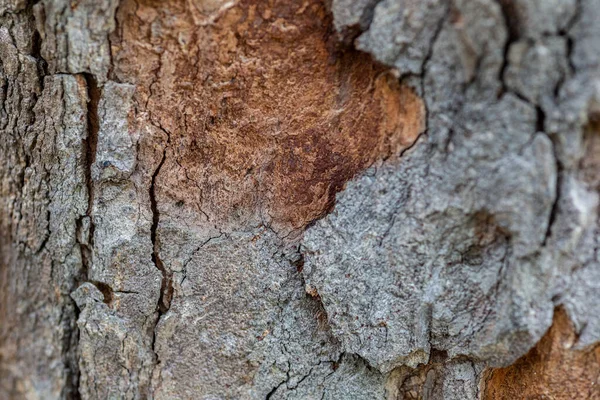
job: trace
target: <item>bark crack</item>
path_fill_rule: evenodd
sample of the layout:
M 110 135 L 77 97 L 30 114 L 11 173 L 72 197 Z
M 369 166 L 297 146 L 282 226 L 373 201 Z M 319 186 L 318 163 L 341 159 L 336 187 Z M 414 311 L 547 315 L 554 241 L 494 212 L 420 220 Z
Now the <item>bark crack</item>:
M 497 0 L 501 10 L 503 17 L 507 35 L 506 41 L 504 45 L 502 63 L 498 73 L 498 79 L 501 85 L 501 89 L 498 94 L 498 98 L 502 97 L 502 95 L 510 91 L 507 86 L 504 77 L 509 64 L 509 54 L 510 48 L 520 37 L 520 33 L 518 27 L 518 23 L 515 6 L 511 0 Z
M 155 356 L 156 362 L 155 366 L 161 363 L 156 348 L 157 327 L 163 315 L 169 310 L 173 293 L 173 285 L 172 272 L 168 271 L 161 259 L 159 253 L 159 245 L 157 241 L 157 232 L 160 219 L 160 213 L 158 208 L 156 192 L 156 180 L 165 162 L 167 154 L 167 150 L 170 145 L 171 136 L 169 132 L 160 125 L 160 123 L 156 124 L 150 119 L 151 123 L 162 131 L 167 135 L 167 141 L 164 147 L 162 157 L 151 178 L 151 182 L 149 190 L 150 203 L 152 212 L 152 223 L 150 235 L 152 246 L 152 253 L 151 258 L 156 268 L 160 271 L 162 278 L 159 298 L 157 305 L 157 314 L 153 329 L 151 348 Z
M 80 227 L 83 227 L 84 219 L 88 222 L 87 232 L 81 232 L 88 234 L 83 238 L 79 238 L 82 256 L 84 278 L 87 282 L 89 270 L 92 264 L 92 255 L 94 232 L 94 225 L 92 217 L 92 213 L 94 198 L 94 185 L 92 175 L 92 167 L 95 161 L 99 129 L 99 124 L 98 107 L 101 95 L 96 79 L 90 74 L 85 73 L 83 76 L 86 82 L 88 99 L 87 106 L 87 136 L 84 141 L 85 159 L 86 165 L 85 172 L 85 176 L 88 198 L 88 203 L 85 217 L 80 218 L 79 223 Z
M 160 316 L 169 310 L 173 290 L 171 273 L 165 267 L 159 255 L 159 247 L 157 241 L 157 232 L 160 219 L 160 213 L 158 209 L 156 194 L 156 180 L 165 162 L 167 150 L 170 144 L 170 136 L 167 131 L 161 128 L 168 136 L 167 143 L 163 151 L 162 158 L 154 172 L 151 179 L 151 183 L 149 193 L 152 213 L 151 240 L 153 249 L 152 256 L 152 260 L 157 269 L 161 272 L 162 276 L 160 295 L 157 307 Z
M 92 265 L 94 226 L 92 218 L 92 212 L 94 197 L 94 186 L 92 176 L 92 166 L 95 161 L 96 150 L 99 128 L 98 108 L 101 92 L 93 75 L 85 73 L 81 75 L 85 81 L 87 93 L 87 108 L 86 112 L 87 124 L 87 133 L 83 141 L 81 149 L 85 165 L 85 182 L 87 193 L 87 207 L 84 215 L 79 217 L 76 221 L 76 242 L 79 247 L 81 256 L 81 270 L 75 280 L 74 287 L 89 280 L 89 271 Z M 81 398 L 79 386 L 81 379 L 81 372 L 76 364 L 72 369 L 71 386 L 69 390 L 68 398 L 77 400 Z M 74 323 L 72 346 L 72 350 L 76 352 L 79 345 L 80 332 L 78 327 Z M 79 308 L 74 306 L 74 321 L 79 319 Z M 93 282 L 105 294 L 105 302 L 109 302 L 110 300 L 97 282 Z

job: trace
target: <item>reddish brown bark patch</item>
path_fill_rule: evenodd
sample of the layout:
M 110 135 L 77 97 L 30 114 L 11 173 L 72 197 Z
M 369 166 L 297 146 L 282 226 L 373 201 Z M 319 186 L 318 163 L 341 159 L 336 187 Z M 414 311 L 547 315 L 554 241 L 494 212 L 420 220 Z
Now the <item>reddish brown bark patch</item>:
M 495 369 L 488 373 L 483 398 L 491 400 L 540 399 L 566 400 L 577 399 L 600 399 L 600 346 L 585 350 L 576 350 L 571 347 L 576 343 L 577 337 L 575 331 L 565 311 L 560 308 L 555 314 L 552 327 L 535 347 L 510 367 Z
M 211 221 L 248 222 L 257 216 L 281 227 L 300 228 L 325 213 L 346 181 L 379 159 L 396 154 L 413 143 L 424 128 L 423 102 L 410 89 L 400 86 L 385 68 L 373 62 L 369 56 L 353 50 L 338 48 L 332 33 L 331 19 L 323 3 L 317 0 L 291 1 L 139 1 L 128 0 L 119 8 L 119 38 L 112 40 L 116 79 L 137 83 L 138 121 L 159 127 L 169 136 L 165 162 L 156 183 L 161 203 L 192 207 Z

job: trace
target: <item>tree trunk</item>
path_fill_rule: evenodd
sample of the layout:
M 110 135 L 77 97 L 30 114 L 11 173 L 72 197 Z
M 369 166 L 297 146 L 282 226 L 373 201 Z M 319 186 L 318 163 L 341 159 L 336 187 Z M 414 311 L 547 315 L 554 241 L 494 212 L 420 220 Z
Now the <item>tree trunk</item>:
M 433 399 L 600 398 L 600 217 L 600 4 L 595 0 L 111 0 L 0 0 L 0 399 Z

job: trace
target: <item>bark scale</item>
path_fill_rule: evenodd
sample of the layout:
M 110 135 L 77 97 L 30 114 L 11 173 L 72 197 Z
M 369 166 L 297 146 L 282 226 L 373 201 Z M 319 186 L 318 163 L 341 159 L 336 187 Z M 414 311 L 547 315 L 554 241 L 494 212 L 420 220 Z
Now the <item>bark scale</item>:
M 0 399 L 200 398 L 215 399 L 505 399 L 545 396 L 564 398 L 599 398 L 600 282 L 599 236 L 600 148 L 600 7 L 595 0 L 371 0 L 295 1 L 117 0 L 6 0 L 0 1 L 0 314 Z

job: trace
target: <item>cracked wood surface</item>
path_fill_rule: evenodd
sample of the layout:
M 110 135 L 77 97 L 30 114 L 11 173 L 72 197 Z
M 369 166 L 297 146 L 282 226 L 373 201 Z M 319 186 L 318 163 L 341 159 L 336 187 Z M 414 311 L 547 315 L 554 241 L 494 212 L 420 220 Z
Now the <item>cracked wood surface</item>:
M 0 0 L 0 283 L 0 399 L 106 398 L 297 399 L 497 399 L 533 396 L 597 398 L 597 343 L 600 339 L 598 232 L 600 76 L 600 7 L 595 0 L 334 0 L 328 3 L 317 0 L 77 0 Z

